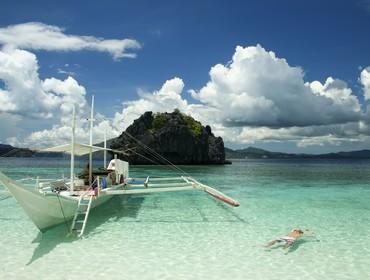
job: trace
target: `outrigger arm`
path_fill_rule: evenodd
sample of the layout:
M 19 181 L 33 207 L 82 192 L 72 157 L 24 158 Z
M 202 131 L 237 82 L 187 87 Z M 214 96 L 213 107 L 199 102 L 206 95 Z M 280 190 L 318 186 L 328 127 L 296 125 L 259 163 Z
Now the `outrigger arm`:
M 208 194 L 219 200 L 230 205 L 234 207 L 236 207 L 240 206 L 240 203 L 232 198 L 217 190 L 211 187 L 201 183 L 191 177 L 182 177 L 184 180 L 192 184 L 194 188 L 196 188 L 204 191 Z
M 215 198 L 234 207 L 238 207 L 240 205 L 238 201 L 235 200 L 221 192 L 211 187 L 201 183 L 191 177 L 181 176 L 183 177 L 159 178 L 148 178 L 142 179 L 127 179 L 124 189 L 116 190 L 102 190 L 102 192 L 106 192 L 106 194 L 113 195 L 140 194 L 150 193 L 182 191 L 198 189 L 203 191 Z M 137 180 L 140 182 L 136 183 Z

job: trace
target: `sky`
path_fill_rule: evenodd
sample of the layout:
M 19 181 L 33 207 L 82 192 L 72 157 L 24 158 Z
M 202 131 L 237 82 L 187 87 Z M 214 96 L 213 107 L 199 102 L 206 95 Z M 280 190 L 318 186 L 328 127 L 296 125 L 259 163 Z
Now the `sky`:
M 4 1 L 0 4 L 0 142 L 37 149 L 69 142 L 72 106 L 77 107 L 79 141 L 88 142 L 88 124 L 86 120 L 90 109 L 91 95 L 95 96 L 96 116 L 94 126 L 94 139 L 99 143 L 107 132 L 109 138 L 117 136 L 145 111 L 170 112 L 176 108 L 211 126 L 215 135 L 223 137 L 226 146 L 233 148 L 252 146 L 278 151 L 308 153 L 319 153 L 365 149 L 370 149 L 370 117 L 368 110 L 370 95 L 370 37 L 367 30 L 370 26 L 370 0 L 314 1 L 285 0 L 280 1 L 20 1 Z

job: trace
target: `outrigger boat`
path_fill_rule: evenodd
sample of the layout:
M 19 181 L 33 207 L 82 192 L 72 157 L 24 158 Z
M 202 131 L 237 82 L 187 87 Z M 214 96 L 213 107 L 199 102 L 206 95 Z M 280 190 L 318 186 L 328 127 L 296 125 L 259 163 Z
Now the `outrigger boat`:
M 75 143 L 75 111 L 73 107 L 72 130 L 71 144 L 49 148 L 43 151 L 50 152 L 61 152 L 70 153 L 71 165 L 69 179 L 64 178 L 56 180 L 35 178 L 35 188 L 26 187 L 21 181 L 12 180 L 0 171 L 0 181 L 10 192 L 42 233 L 52 227 L 72 220 L 70 231 L 79 237 L 83 235 L 87 222 L 90 210 L 106 202 L 115 195 L 142 194 L 158 192 L 167 192 L 193 190 L 201 190 L 222 201 L 234 207 L 240 206 L 238 202 L 219 191 L 209 186 L 203 184 L 188 175 L 184 176 L 163 178 L 154 178 L 146 177 L 141 179 L 129 178 L 129 163 L 118 159 L 116 155 L 124 152 L 106 148 L 106 140 L 104 147 L 100 147 L 92 145 L 93 110 L 94 102 L 93 98 L 91 107 L 90 130 L 90 145 Z M 76 177 L 74 169 L 75 155 L 80 156 L 89 154 L 89 173 L 88 180 Z M 104 167 L 106 167 L 106 152 L 109 151 L 115 155 L 106 169 L 93 173 L 92 162 L 92 153 L 97 151 L 104 151 Z

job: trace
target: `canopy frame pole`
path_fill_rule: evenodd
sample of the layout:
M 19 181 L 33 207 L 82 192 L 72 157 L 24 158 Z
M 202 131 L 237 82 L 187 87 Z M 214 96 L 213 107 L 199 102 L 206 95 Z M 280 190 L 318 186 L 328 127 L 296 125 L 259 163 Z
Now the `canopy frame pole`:
M 72 116 L 72 127 L 71 146 L 71 159 L 70 178 L 70 184 L 71 192 L 75 191 L 74 190 L 74 162 L 75 144 L 75 125 L 76 119 L 75 106 L 73 103 Z
M 94 95 L 92 95 L 91 109 L 90 122 L 90 141 L 89 143 L 91 147 L 92 147 L 93 143 L 93 124 L 94 118 L 93 120 L 94 114 Z M 90 147 L 89 158 L 89 185 L 93 184 L 92 183 L 92 172 L 93 168 L 92 157 L 92 148 L 91 149 Z
M 117 154 L 114 154 L 114 162 L 115 166 L 114 164 L 115 169 L 114 170 L 116 183 L 119 183 L 117 168 Z

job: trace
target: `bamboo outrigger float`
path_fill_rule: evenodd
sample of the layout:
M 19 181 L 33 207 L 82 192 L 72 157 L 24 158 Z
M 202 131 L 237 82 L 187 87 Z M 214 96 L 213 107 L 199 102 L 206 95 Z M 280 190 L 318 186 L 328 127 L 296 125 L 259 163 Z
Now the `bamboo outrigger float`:
M 106 202 L 115 195 L 142 194 L 160 192 L 169 192 L 195 190 L 201 190 L 221 201 L 235 207 L 239 206 L 238 202 L 215 189 L 199 182 L 190 176 L 183 176 L 163 178 L 150 178 L 134 179 L 129 176 L 129 163 L 118 159 L 116 154 L 125 152 L 107 149 L 105 143 L 103 148 L 92 145 L 93 101 L 90 122 L 90 145 L 75 143 L 75 112 L 73 108 L 71 144 L 49 148 L 43 151 L 52 152 L 65 152 L 71 154 L 70 179 L 48 180 L 34 179 L 34 188 L 26 187 L 22 182 L 13 180 L 0 172 L 0 181 L 14 197 L 37 227 L 43 232 L 56 225 L 72 220 L 70 231 L 82 237 L 87 222 L 90 210 Z M 104 159 L 106 159 L 106 151 L 110 151 L 115 154 L 115 158 L 111 160 L 109 166 L 104 170 L 97 173 L 93 173 L 92 160 L 92 154 L 96 151 L 104 151 Z M 89 153 L 89 174 L 87 180 L 81 179 L 75 176 L 74 165 L 74 155 L 84 155 Z

